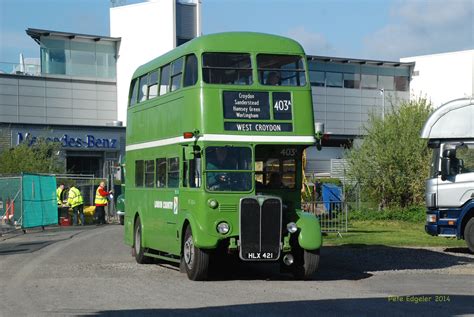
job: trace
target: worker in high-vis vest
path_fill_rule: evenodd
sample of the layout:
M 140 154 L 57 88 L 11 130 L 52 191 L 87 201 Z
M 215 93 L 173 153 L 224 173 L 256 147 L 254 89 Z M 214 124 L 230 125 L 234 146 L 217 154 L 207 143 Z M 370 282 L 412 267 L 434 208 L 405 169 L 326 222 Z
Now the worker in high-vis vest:
M 105 206 L 107 206 L 108 202 L 108 198 L 111 193 L 113 193 L 113 190 L 109 191 L 109 192 L 105 190 L 105 182 L 100 182 L 99 186 L 96 191 L 95 199 L 94 203 L 96 207 L 95 212 L 95 217 L 97 225 L 102 224 L 106 224 L 105 215 Z
M 85 224 L 84 214 L 83 209 L 83 198 L 81 193 L 79 189 L 74 186 L 76 185 L 72 185 L 68 193 L 68 200 L 67 200 L 69 205 L 73 210 L 73 224 L 74 226 L 78 225 L 77 220 L 78 222 L 77 216 L 79 213 L 81 220 L 81 225 L 84 226 Z
M 63 192 L 65 187 L 64 183 L 61 183 L 58 187 L 56 191 L 57 199 L 58 217 L 58 224 L 60 224 L 60 219 L 62 215 L 64 208 L 63 196 Z

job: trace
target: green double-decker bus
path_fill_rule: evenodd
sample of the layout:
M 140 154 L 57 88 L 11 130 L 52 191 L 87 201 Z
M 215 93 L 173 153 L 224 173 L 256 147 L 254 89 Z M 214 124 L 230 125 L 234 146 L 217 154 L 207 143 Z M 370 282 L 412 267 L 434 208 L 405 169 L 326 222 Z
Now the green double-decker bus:
M 322 239 L 319 221 L 316 217 L 301 210 L 301 190 L 303 174 L 302 155 L 305 148 L 315 143 L 312 101 L 304 50 L 296 41 L 287 38 L 273 35 L 245 32 L 232 32 L 201 36 L 138 68 L 132 78 L 129 97 L 126 156 L 127 171 L 126 190 L 125 242 L 130 245 L 137 262 L 144 263 L 154 258 L 180 263 L 180 267 L 193 280 L 207 279 L 210 259 L 221 254 L 232 254 L 244 261 L 279 261 L 282 268 L 300 278 L 308 278 L 317 270 Z

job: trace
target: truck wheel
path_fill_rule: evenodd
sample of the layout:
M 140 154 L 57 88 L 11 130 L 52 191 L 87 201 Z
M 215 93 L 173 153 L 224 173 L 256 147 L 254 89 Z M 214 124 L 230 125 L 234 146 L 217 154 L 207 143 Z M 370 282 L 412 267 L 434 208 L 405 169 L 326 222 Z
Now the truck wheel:
M 320 256 L 320 249 L 314 250 L 307 250 L 301 249 L 296 252 L 295 257 L 295 261 L 293 269 L 292 267 L 293 274 L 297 280 L 298 279 L 307 280 L 311 278 L 318 268 L 319 264 Z
M 149 257 L 145 256 L 144 253 L 144 249 L 142 246 L 142 235 L 141 222 L 139 217 L 138 217 L 135 223 L 134 232 L 134 246 L 133 244 L 135 258 L 137 263 L 142 264 L 146 264 L 151 262 Z
M 195 246 L 193 240 L 192 231 L 190 225 L 186 229 L 184 242 L 183 249 L 183 255 L 185 269 L 187 273 L 188 278 L 195 281 L 206 280 L 208 271 L 209 263 L 209 253 L 206 251 Z
M 473 253 L 474 253 L 474 217 L 471 217 L 469 221 L 467 223 L 464 230 L 464 238 L 470 251 Z

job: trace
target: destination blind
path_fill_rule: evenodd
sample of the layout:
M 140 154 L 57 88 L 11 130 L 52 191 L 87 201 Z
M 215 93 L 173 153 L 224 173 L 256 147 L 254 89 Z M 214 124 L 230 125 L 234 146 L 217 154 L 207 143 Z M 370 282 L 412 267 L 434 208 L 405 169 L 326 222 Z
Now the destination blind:
M 266 120 L 270 119 L 269 102 L 269 96 L 268 92 L 248 92 L 228 91 L 223 92 L 224 110 L 224 119 L 243 119 Z

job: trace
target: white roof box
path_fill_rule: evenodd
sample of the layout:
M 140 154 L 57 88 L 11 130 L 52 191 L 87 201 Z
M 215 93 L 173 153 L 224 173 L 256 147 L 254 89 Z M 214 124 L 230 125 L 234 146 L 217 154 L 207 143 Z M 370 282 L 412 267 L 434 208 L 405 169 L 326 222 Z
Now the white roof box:
M 468 98 L 456 99 L 440 106 L 428 119 L 421 132 L 421 138 L 428 139 L 459 139 L 474 138 L 474 98 Z

